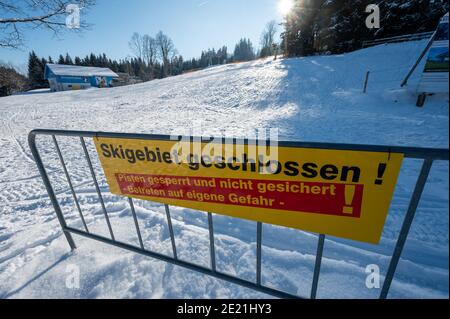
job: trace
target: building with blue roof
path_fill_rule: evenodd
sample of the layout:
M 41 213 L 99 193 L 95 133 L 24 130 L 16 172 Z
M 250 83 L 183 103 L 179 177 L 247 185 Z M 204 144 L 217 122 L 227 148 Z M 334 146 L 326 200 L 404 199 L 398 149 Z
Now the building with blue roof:
M 92 67 L 71 65 L 53 64 L 46 64 L 44 74 L 44 78 L 48 80 L 50 87 L 52 91 L 59 91 L 85 89 L 92 87 L 112 87 L 112 80 L 119 77 L 117 74 L 108 68 Z

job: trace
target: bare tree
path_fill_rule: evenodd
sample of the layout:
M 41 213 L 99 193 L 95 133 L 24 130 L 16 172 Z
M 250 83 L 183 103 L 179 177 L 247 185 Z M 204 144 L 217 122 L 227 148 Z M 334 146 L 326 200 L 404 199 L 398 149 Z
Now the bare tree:
M 261 54 L 260 54 L 262 57 L 272 55 L 273 53 L 273 45 L 275 42 L 274 38 L 277 31 L 277 24 L 275 20 L 270 20 L 266 25 L 261 35 Z
M 8 95 L 17 92 L 24 91 L 28 88 L 29 82 L 27 78 L 23 75 L 17 72 L 13 66 L 4 63 L 0 60 L 0 97 Z
M 158 46 L 159 54 L 163 64 L 163 77 L 167 76 L 169 70 L 170 64 L 171 59 L 176 55 L 177 51 L 174 46 L 173 41 L 166 35 L 161 31 L 160 30 L 157 34 L 155 39 Z
M 142 37 L 142 41 L 143 57 L 147 64 L 152 65 L 156 62 L 158 51 L 158 46 L 156 40 L 152 37 L 146 34 Z
M 0 47 L 13 48 L 20 48 L 24 42 L 24 31 L 26 28 L 41 29 L 46 29 L 51 31 L 58 36 L 61 32 L 70 30 L 77 31 L 85 29 L 89 26 L 82 18 L 85 14 L 80 14 L 80 9 L 84 12 L 89 8 L 95 4 L 95 0 L 24 0 L 20 1 L 10 0 L 0 0 Z M 75 26 L 65 23 L 75 16 Z
M 134 32 L 129 42 L 129 46 L 132 51 L 136 56 L 137 58 L 142 59 L 143 57 L 143 38 L 139 33 L 135 32 Z
M 152 37 L 146 34 L 142 38 L 142 52 L 143 58 L 147 64 L 150 69 L 150 75 L 152 79 L 154 75 L 154 66 L 157 60 L 158 48 L 158 46 L 156 40 Z

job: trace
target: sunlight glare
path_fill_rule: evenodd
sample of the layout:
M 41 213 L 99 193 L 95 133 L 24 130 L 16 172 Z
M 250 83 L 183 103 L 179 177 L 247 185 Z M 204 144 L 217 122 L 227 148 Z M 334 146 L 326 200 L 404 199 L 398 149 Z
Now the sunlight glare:
M 278 3 L 278 10 L 279 10 L 281 14 L 286 15 L 290 12 L 293 7 L 294 3 L 293 0 L 279 0 Z

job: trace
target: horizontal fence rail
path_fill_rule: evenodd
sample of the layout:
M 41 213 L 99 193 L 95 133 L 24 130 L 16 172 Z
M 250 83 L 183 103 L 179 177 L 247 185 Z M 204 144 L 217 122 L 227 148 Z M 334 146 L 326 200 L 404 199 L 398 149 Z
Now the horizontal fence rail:
M 167 135 L 134 134 L 124 133 L 36 129 L 30 132 L 28 138 L 30 148 L 64 234 L 71 249 L 77 248 L 71 234 L 74 234 L 95 240 L 195 271 L 260 292 L 281 298 L 305 298 L 300 296 L 292 294 L 263 285 L 261 276 L 262 270 L 262 253 L 263 225 L 260 221 L 256 223 L 256 244 L 255 281 L 251 281 L 217 271 L 214 235 L 214 227 L 213 212 L 207 212 L 210 256 L 210 268 L 201 266 L 179 259 L 177 253 L 177 249 L 169 205 L 164 204 L 172 249 L 172 256 L 165 255 L 146 249 L 139 226 L 138 219 L 132 198 L 127 197 L 140 246 L 133 245 L 119 241 L 115 237 L 88 150 L 84 139 L 98 137 L 155 140 L 176 140 Z M 425 148 L 352 144 L 342 144 L 307 142 L 279 141 L 277 146 L 288 147 L 362 151 L 403 153 L 405 158 L 424 159 L 422 167 L 413 192 L 389 266 L 379 298 L 386 298 L 405 243 L 430 170 L 434 160 L 443 160 L 448 161 L 448 149 Z M 57 136 L 75 137 L 79 138 L 83 151 L 109 231 L 110 238 L 95 234 L 90 231 L 84 217 L 61 151 L 57 141 Z M 74 228 L 67 225 L 36 144 L 37 135 L 44 135 L 51 136 L 79 215 L 83 225 L 84 230 Z M 309 298 L 316 298 L 325 239 L 325 234 L 319 234 L 311 289 Z M 195 141 L 212 142 L 230 142 L 231 139 L 220 138 L 216 139 L 210 138 L 188 137 Z M 234 144 L 246 143 L 255 144 L 256 140 L 248 140 L 232 139 Z
M 430 31 L 432 32 L 425 32 L 413 34 L 404 35 L 391 37 L 381 38 L 380 39 L 368 40 L 362 42 L 362 48 L 364 48 L 381 44 L 388 43 L 394 43 L 410 41 L 416 41 L 429 38 L 433 35 L 434 31 Z

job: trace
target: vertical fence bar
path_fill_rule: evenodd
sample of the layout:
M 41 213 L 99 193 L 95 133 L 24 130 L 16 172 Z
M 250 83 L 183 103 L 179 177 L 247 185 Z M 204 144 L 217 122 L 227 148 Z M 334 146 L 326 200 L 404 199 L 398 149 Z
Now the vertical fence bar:
M 257 238 L 256 257 L 256 281 L 257 285 L 261 285 L 261 273 L 262 253 L 262 224 L 261 222 L 257 222 Z
M 135 210 L 133 202 L 131 197 L 128 197 L 128 200 L 131 210 L 135 225 L 138 237 L 139 242 L 141 249 L 145 249 L 143 243 L 139 226 Z
M 173 254 L 174 259 L 178 259 L 177 254 L 175 240 L 173 228 L 171 220 L 170 212 L 169 207 L 166 203 L 165 206 L 164 204 L 165 208 L 168 226 L 171 239 Z
M 208 212 L 208 225 L 209 233 L 210 247 L 210 251 L 211 267 L 213 271 L 216 271 L 216 267 L 215 248 L 214 235 L 213 222 L 212 213 Z
M 367 86 L 369 78 L 370 71 L 367 71 L 365 77 L 365 79 L 363 89 L 363 93 L 366 93 L 367 89 Z
M 431 168 L 433 161 L 432 159 L 425 159 L 422 165 L 422 167 L 411 198 L 409 206 L 396 244 L 382 288 L 380 295 L 380 299 L 386 299 L 402 252 L 405 243 L 420 200 L 421 195 L 423 191 L 427 178 Z
M 312 284 L 310 298 L 315 300 L 317 291 L 321 264 L 322 257 L 324 245 L 325 236 L 324 234 L 320 234 L 319 236 L 317 249 L 316 256 L 315 265 Z
M 35 141 L 36 136 L 32 131 L 28 136 L 28 143 L 31 151 L 34 158 L 39 171 L 42 178 L 52 204 L 63 232 L 69 245 L 72 250 L 77 249 L 71 233 L 66 230 L 67 226 L 55 194 L 48 176 L 39 153 L 37 149 Z
M 83 148 L 86 159 L 93 179 L 94 183 L 104 214 L 110 234 L 112 240 L 116 240 L 115 239 L 110 222 L 106 209 L 96 177 L 91 161 L 85 142 L 83 137 L 80 137 L 81 144 Z
M 51 135 L 59 158 L 69 186 L 76 205 L 78 211 L 86 232 L 89 232 L 88 228 L 83 215 L 78 201 L 77 196 L 74 189 L 66 166 L 63 157 L 56 139 L 55 135 Z

